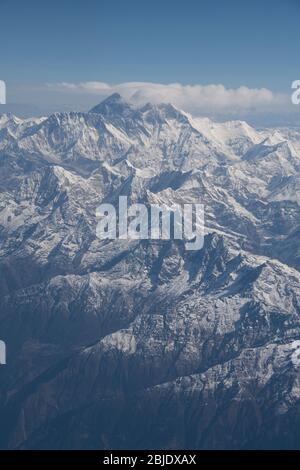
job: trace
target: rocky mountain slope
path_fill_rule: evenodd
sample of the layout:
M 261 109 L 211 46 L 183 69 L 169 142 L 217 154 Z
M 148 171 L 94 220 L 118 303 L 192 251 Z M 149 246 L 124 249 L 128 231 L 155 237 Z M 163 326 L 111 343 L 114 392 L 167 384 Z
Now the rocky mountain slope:
M 56 114 L 46 118 L 22 120 L 13 116 L 0 116 L 0 338 L 7 343 L 7 365 L 0 368 L 0 447 L 9 449 L 56 448 L 113 449 L 142 448 L 189 449 L 300 448 L 299 422 L 300 418 L 300 236 L 300 134 L 298 129 L 255 129 L 240 121 L 217 123 L 205 118 L 194 118 L 169 104 L 134 108 L 118 95 L 113 95 L 88 112 Z M 206 233 L 204 247 L 197 251 L 187 251 L 181 240 L 99 240 L 96 236 L 96 207 L 102 202 L 116 203 L 120 195 L 127 195 L 129 203 L 204 203 Z

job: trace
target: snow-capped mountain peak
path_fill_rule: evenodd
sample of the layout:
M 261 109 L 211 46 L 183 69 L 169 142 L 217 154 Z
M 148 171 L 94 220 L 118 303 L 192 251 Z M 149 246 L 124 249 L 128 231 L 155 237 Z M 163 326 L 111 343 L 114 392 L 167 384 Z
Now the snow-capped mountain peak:
M 133 107 L 120 96 L 122 95 L 115 93 L 105 99 L 97 105 L 90 110 L 90 113 L 100 114 L 105 117 L 110 118 L 110 117 L 127 116 L 131 112 Z

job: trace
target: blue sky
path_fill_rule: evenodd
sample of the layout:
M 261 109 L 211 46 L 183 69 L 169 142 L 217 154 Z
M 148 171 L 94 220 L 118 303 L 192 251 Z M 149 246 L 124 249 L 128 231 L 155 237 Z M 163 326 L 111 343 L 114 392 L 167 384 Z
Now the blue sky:
M 179 83 L 183 85 L 194 84 L 223 84 L 225 88 L 236 88 L 243 86 L 250 88 L 266 88 L 275 93 L 289 94 L 292 80 L 300 78 L 299 64 L 300 42 L 299 22 L 300 16 L 300 1 L 294 0 L 235 1 L 157 0 L 147 1 L 55 0 L 49 1 L 25 0 L 1 0 L 0 51 L 1 62 L 0 79 L 7 81 L 8 97 L 15 102 L 29 102 L 38 106 L 63 103 L 70 105 L 74 101 L 80 105 L 86 92 L 82 91 L 71 98 L 69 90 L 47 88 L 44 84 L 103 82 L 112 85 L 126 82 Z M 90 93 L 88 101 L 93 101 Z

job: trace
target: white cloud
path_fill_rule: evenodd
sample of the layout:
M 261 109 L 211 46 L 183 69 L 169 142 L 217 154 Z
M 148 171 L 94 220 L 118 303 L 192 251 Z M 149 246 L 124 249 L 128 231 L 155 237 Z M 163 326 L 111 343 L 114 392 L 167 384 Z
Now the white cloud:
M 205 113 L 226 114 L 268 113 L 285 111 L 290 108 L 290 96 L 282 94 L 275 93 L 268 89 L 264 88 L 257 89 L 244 86 L 234 89 L 230 89 L 221 84 L 199 85 L 201 84 L 189 85 L 183 85 L 178 83 L 164 84 L 145 82 L 129 82 L 112 85 L 104 82 L 94 82 L 46 84 L 47 86 L 56 91 L 94 95 L 103 98 L 115 92 L 119 93 L 126 99 L 137 105 L 141 105 L 147 102 L 157 103 L 162 102 L 170 102 L 182 109 L 197 115 Z

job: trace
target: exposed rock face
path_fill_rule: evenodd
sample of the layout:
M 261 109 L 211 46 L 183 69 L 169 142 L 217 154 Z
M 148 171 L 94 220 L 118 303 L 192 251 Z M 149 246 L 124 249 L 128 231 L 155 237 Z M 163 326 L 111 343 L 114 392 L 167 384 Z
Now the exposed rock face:
M 167 104 L 134 109 L 115 94 L 89 113 L 56 114 L 44 119 L 21 120 L 12 116 L 0 116 L 0 338 L 7 344 L 7 365 L 0 367 L 0 447 L 13 449 L 52 448 L 122 449 L 131 448 L 199 449 L 300 448 L 300 272 L 299 204 L 300 198 L 300 131 L 284 129 L 257 131 L 243 122 L 215 123 L 207 119 L 196 119 Z M 102 201 L 115 203 L 120 195 L 127 195 L 130 202 L 165 203 L 199 202 L 204 204 L 206 231 L 204 247 L 197 251 L 186 251 L 183 241 L 102 241 L 96 238 L 96 208 Z

